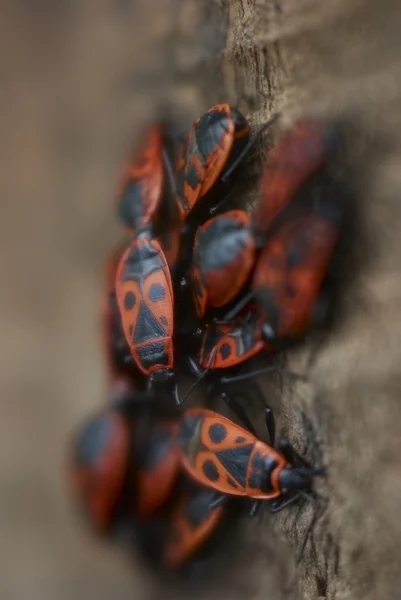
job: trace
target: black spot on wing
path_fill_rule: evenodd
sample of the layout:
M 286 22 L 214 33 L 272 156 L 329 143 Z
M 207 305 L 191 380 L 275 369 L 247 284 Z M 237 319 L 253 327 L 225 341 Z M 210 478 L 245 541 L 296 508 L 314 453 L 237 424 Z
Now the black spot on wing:
M 231 348 L 229 344 L 227 343 L 223 343 L 220 348 L 219 352 L 222 359 L 225 360 L 230 357 L 231 352 Z
M 215 464 L 210 460 L 205 460 L 205 461 L 202 465 L 202 470 L 207 479 L 213 482 L 214 482 L 218 481 L 220 476 L 219 475 L 218 470 Z
M 131 291 L 130 291 L 128 292 L 127 292 L 124 298 L 124 308 L 127 310 L 132 310 L 134 307 L 136 303 L 136 298 L 135 294 Z
M 153 302 L 157 302 L 161 301 L 165 298 L 166 294 L 166 291 L 164 286 L 158 283 L 153 283 L 150 289 L 148 294 L 148 298 Z
M 210 426 L 208 432 L 210 440 L 214 443 L 217 444 L 222 442 L 227 436 L 227 430 L 225 426 L 223 424 L 219 423 L 215 423 L 211 425 Z

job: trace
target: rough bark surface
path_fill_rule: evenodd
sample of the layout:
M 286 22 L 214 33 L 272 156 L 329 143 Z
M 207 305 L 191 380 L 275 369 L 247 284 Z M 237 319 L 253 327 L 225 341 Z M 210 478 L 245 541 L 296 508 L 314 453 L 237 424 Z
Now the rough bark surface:
M 183 120 L 183 127 L 215 101 L 236 102 L 255 127 L 279 109 L 283 127 L 305 113 L 352 122 L 346 148 L 359 193 L 358 265 L 344 290 L 337 327 L 316 349 L 316 339 L 286 356 L 287 367 L 307 373 L 308 383 L 266 380 L 266 395 L 280 417 L 281 427 L 300 451 L 312 454 L 308 431 L 321 449 L 329 476 L 318 486 L 325 505 L 299 567 L 294 563 L 312 515 L 310 507 L 295 508 L 274 518 L 265 513 L 255 521 L 244 519 L 211 587 L 182 590 L 183 597 L 367 600 L 399 599 L 401 538 L 399 511 L 401 495 L 400 311 L 401 129 L 400 3 L 395 0 L 331 0 L 229 0 L 134 2 L 20 2 L 5 3 L 0 27 L 3 50 L 1 109 L 2 130 L 1 161 L 2 214 L 0 243 L 3 272 L 0 319 L 4 347 L 0 382 L 2 405 L 0 448 L 1 598 L 116 599 L 165 597 L 166 592 L 141 569 L 123 559 L 114 549 L 93 544 L 74 521 L 63 479 L 66 436 L 79 419 L 106 399 L 97 331 L 97 306 L 102 262 L 119 236 L 111 201 L 119 166 L 144 123 L 162 108 Z M 261 167 L 256 154 L 249 181 Z M 258 425 L 260 417 L 255 407 L 251 414 Z M 271 144 L 270 133 L 262 144 Z

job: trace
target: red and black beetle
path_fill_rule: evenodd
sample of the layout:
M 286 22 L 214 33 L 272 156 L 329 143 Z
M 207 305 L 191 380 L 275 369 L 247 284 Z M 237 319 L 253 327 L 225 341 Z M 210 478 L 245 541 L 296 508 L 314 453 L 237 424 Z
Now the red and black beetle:
M 149 378 L 150 386 L 159 382 L 164 384 L 174 380 L 172 369 L 173 365 L 174 300 L 171 273 L 161 240 L 155 238 L 155 220 L 162 205 L 165 173 L 169 168 L 163 144 L 163 131 L 161 126 L 154 126 L 150 131 L 142 159 L 134 163 L 127 175 L 120 205 L 124 207 L 125 219 L 134 232 L 131 243 L 121 258 L 117 271 L 115 284 L 117 304 L 120 313 L 123 331 L 134 363 L 141 373 Z M 170 238 L 171 261 L 174 262 L 179 247 Z M 179 236 L 179 228 L 170 230 L 171 235 Z M 158 176 L 153 174 L 157 168 Z
M 262 333 L 263 316 L 256 306 L 249 306 L 240 312 L 234 322 L 222 322 L 214 321 L 204 327 L 201 337 L 200 349 L 197 358 L 198 365 L 204 369 L 216 370 L 234 367 L 246 361 L 268 348 Z
M 173 373 L 174 359 L 173 337 L 174 329 L 174 297 L 171 276 L 167 261 L 160 245 L 157 241 L 148 237 L 145 232 L 144 237 L 135 237 L 121 259 L 116 276 L 116 296 L 121 318 L 123 330 L 135 365 L 149 379 L 150 385 L 176 383 Z
M 121 246 L 111 253 L 111 255 L 105 264 L 104 281 L 101 299 L 101 308 L 100 312 L 102 335 L 102 343 L 104 354 L 109 386 L 112 394 L 118 397 L 122 397 L 135 389 L 136 385 L 132 368 L 128 367 L 126 361 L 126 357 L 129 350 L 122 328 L 115 295 L 115 281 L 118 265 L 125 248 Z
M 261 328 L 266 340 L 274 344 L 274 339 L 294 339 L 304 334 L 315 324 L 321 312 L 323 298 L 321 293 L 339 236 L 342 213 L 342 208 L 339 202 L 334 202 L 329 199 L 323 198 L 312 212 L 301 217 L 296 222 L 284 227 L 266 243 L 259 257 L 251 285 L 254 300 L 262 312 L 268 325 Z
M 132 523 L 130 531 L 123 535 L 123 539 L 141 553 L 150 567 L 156 570 L 158 574 L 165 573 L 183 576 L 193 575 L 195 566 L 198 570 L 204 562 L 212 556 L 224 533 L 234 525 L 232 518 L 235 514 L 233 507 L 234 502 L 224 506 L 212 506 L 216 499 L 215 492 L 192 482 L 189 478 L 183 476 L 175 490 L 173 496 L 165 507 L 148 519 L 137 519 Z
M 192 561 L 197 559 L 200 553 L 204 554 L 206 549 L 213 544 L 226 519 L 229 515 L 226 506 L 219 506 L 213 507 L 213 503 L 216 499 L 216 493 L 212 490 L 195 484 L 191 481 L 185 480 L 178 493 L 176 501 L 167 518 L 167 533 L 164 540 L 162 561 L 164 568 L 176 571 Z
M 256 259 L 256 248 L 250 227 L 250 216 L 243 210 L 231 210 L 209 220 L 197 230 L 194 246 L 192 262 L 192 284 L 196 310 L 198 318 L 202 318 L 207 308 L 216 308 L 224 306 L 236 297 L 243 288 L 249 277 Z
M 94 530 L 103 534 L 109 534 L 120 520 L 126 520 L 132 517 L 142 519 L 149 518 L 168 502 L 177 483 L 180 471 L 179 456 L 175 439 L 177 421 L 175 415 L 166 416 L 157 413 L 157 408 L 148 396 L 135 394 L 117 406 L 104 409 L 85 422 L 73 439 L 70 469 L 74 491 L 79 503 L 84 510 Z
M 162 197 L 165 183 L 164 179 L 163 150 L 163 129 L 158 123 L 148 128 L 140 148 L 135 150 L 131 159 L 125 167 L 121 180 L 118 201 L 118 215 L 131 233 L 149 222 L 155 213 Z
M 144 138 L 139 148 L 135 149 L 130 160 L 124 169 L 119 188 L 118 201 L 118 215 L 131 234 L 146 225 L 150 225 L 162 203 L 162 198 L 166 193 L 167 187 L 172 185 L 167 176 L 171 169 L 169 157 L 165 147 L 172 144 L 168 139 L 165 126 L 159 122 L 150 126 L 145 133 Z M 172 195 L 173 190 L 169 189 Z
M 133 486 L 133 494 L 135 498 L 135 513 L 141 518 L 149 518 L 159 510 L 171 496 L 177 483 L 180 469 L 179 460 L 175 438 L 177 423 L 176 419 L 171 417 L 162 419 L 156 418 L 151 412 L 147 421 L 143 418 L 136 421 L 134 429 L 135 441 L 135 482 Z
M 134 151 L 130 161 L 125 166 L 119 187 L 118 204 L 118 215 L 127 228 L 128 232 L 133 235 L 145 226 L 151 226 L 166 256 L 171 270 L 176 264 L 179 252 L 180 244 L 179 216 L 176 212 L 174 200 L 175 190 L 175 183 L 173 179 L 172 165 L 176 152 L 175 146 L 166 124 L 157 123 L 150 126 L 146 132 L 139 148 Z
M 73 490 L 78 502 L 91 526 L 94 531 L 102 535 L 107 533 L 112 524 L 114 515 L 123 492 L 129 467 L 128 460 L 130 449 L 130 431 L 128 423 L 121 414 L 114 410 L 109 409 L 87 420 L 76 434 L 73 443 L 70 471 Z
M 276 219 L 282 214 L 287 218 L 286 208 L 288 205 L 290 216 L 294 212 L 294 208 L 303 207 L 302 203 L 294 201 L 302 185 L 325 164 L 328 155 L 336 145 L 336 137 L 333 131 L 313 121 L 304 119 L 293 126 L 289 131 L 284 134 L 273 149 L 268 152 L 262 176 L 261 191 L 259 200 L 252 212 L 252 227 L 254 236 L 262 248 L 266 240 L 270 236 L 272 227 L 277 227 Z
M 238 110 L 226 104 L 220 104 L 212 107 L 194 123 L 183 140 L 176 167 L 176 198 L 182 221 L 184 221 L 192 210 L 199 199 L 207 194 L 218 179 L 229 170 L 233 163 L 247 147 L 249 142 L 249 126 L 246 120 Z
M 248 431 L 221 415 L 209 410 L 193 408 L 185 411 L 180 421 L 179 440 L 181 451 L 181 462 L 188 475 L 200 484 L 208 487 L 222 494 L 221 503 L 229 496 L 244 496 L 254 500 L 253 513 L 261 500 L 270 500 L 270 509 L 275 513 L 303 497 L 315 503 L 315 496 L 313 490 L 313 477 L 324 474 L 322 468 L 312 468 L 283 440 L 280 444 L 281 453 L 274 449 L 275 426 L 271 409 L 266 409 L 266 419 L 271 445 L 258 439 L 255 434 Z

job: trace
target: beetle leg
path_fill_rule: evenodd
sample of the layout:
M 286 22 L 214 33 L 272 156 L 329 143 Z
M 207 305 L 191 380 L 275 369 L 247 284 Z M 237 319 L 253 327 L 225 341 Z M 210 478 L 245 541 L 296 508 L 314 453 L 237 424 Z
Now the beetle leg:
M 237 189 L 238 188 L 233 188 L 235 189 L 230 190 L 230 192 L 224 196 L 224 198 L 216 205 L 210 208 L 208 212 L 209 212 L 210 217 L 216 214 Z
M 279 113 L 275 113 L 269 120 L 269 121 L 262 126 L 257 132 L 249 141 L 233 163 L 231 165 L 224 173 L 221 178 L 221 182 L 225 183 L 234 170 L 237 168 L 244 158 L 249 152 L 263 131 L 272 125 L 279 115 Z
M 238 314 L 252 299 L 254 295 L 254 291 L 250 291 L 242 297 L 234 307 L 224 316 L 222 320 L 223 322 L 232 321 Z
M 227 317 L 223 320 L 219 320 L 217 319 L 213 320 L 213 324 L 217 325 L 230 326 L 245 326 L 250 324 L 251 323 L 251 319 L 252 317 L 250 313 L 248 313 L 241 319 L 237 319 L 233 318 L 232 320 L 227 320 Z
M 275 445 L 275 420 L 273 412 L 271 408 L 267 407 L 265 409 L 265 420 L 267 432 L 268 432 L 270 445 L 274 447 Z
M 190 368 L 195 370 L 195 373 L 197 370 L 199 374 L 195 381 L 190 387 L 182 399 L 180 403 L 182 404 L 189 396 L 202 379 L 206 377 L 210 370 L 210 367 L 215 357 L 217 350 L 217 346 L 212 350 L 208 364 L 206 369 L 201 370 L 198 364 L 190 356 L 189 361 Z
M 325 476 L 325 469 L 321 464 L 317 467 L 312 467 L 309 462 L 296 451 L 290 444 L 288 440 L 282 439 L 279 443 L 279 448 L 288 462 L 293 463 L 297 462 L 301 464 L 304 468 L 310 471 L 312 475 L 319 476 Z
M 236 319 L 228 321 L 226 320 L 214 320 L 213 323 L 214 325 L 233 326 L 237 326 L 241 325 L 242 322 L 239 320 L 234 320 Z
M 194 376 L 198 378 L 203 375 L 203 371 L 200 366 L 193 357 L 189 357 L 188 360 L 189 368 L 191 372 Z
M 256 433 L 253 426 L 251 422 L 247 416 L 246 413 L 240 404 L 235 398 L 236 397 L 225 392 L 221 392 L 220 396 L 226 404 L 231 410 L 252 434 L 256 437 Z
M 257 514 L 261 506 L 262 502 L 261 500 L 255 500 L 252 504 L 249 514 L 250 519 L 251 518 L 254 518 Z
M 175 383 L 173 393 L 175 401 L 178 407 L 179 406 L 182 404 L 182 401 L 179 395 L 178 385 L 179 384 Z
M 209 506 L 210 510 L 213 510 L 223 505 L 228 501 L 229 497 L 228 495 L 216 493 L 214 498 L 210 501 Z
M 219 381 L 224 384 L 235 382 L 244 381 L 249 379 L 255 377 L 266 374 L 276 373 L 293 378 L 305 380 L 305 376 L 289 371 L 285 370 L 273 365 L 274 366 L 265 367 L 261 369 L 245 373 L 238 375 L 223 377 Z
M 302 494 L 298 493 L 285 500 L 277 501 L 272 501 L 269 508 L 271 513 L 275 513 L 279 512 L 290 505 L 296 502 L 301 498 L 301 495 Z

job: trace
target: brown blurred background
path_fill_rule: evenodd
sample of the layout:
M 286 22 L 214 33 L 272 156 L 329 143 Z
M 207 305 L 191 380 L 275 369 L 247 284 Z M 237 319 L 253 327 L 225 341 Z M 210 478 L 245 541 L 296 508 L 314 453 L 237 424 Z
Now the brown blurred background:
M 102 264 L 120 233 L 115 221 L 112 200 L 119 168 L 142 126 L 164 105 L 185 124 L 216 101 L 237 102 L 254 124 L 263 121 L 273 108 L 281 108 L 285 121 L 306 110 L 329 116 L 351 111 L 366 129 L 351 150 L 367 195 L 362 198 L 363 221 L 373 252 L 346 298 L 344 324 L 321 354 L 311 373 L 311 387 L 284 393 L 284 403 L 290 431 L 292 408 L 299 405 L 314 416 L 331 475 L 325 493 L 333 499 L 327 529 L 340 547 L 340 576 L 313 558 L 304 567 L 304 591 L 307 598 L 398 598 L 400 586 L 401 534 L 399 514 L 401 487 L 399 375 L 400 343 L 400 158 L 401 134 L 400 25 L 398 1 L 282 1 L 281 12 L 268 0 L 218 2 L 98 0 L 53 2 L 15 0 L 1 3 L 0 132 L 1 235 L 0 240 L 3 285 L 0 297 L 0 318 L 2 334 L 0 448 L 0 598 L 6 600 L 144 598 L 154 594 L 147 578 L 112 549 L 95 545 L 80 527 L 68 501 L 63 474 L 66 439 L 74 424 L 105 399 L 97 319 Z M 295 598 L 294 578 L 285 571 L 294 554 L 288 548 L 284 566 L 266 578 L 272 559 L 255 524 L 245 532 L 256 550 L 242 556 L 242 566 L 219 596 Z M 279 535 L 297 545 L 286 521 L 277 520 Z M 303 354 L 293 357 L 294 365 L 302 364 Z M 327 583 L 319 588 L 317 575 Z
M 72 427 L 88 412 L 106 399 L 97 333 L 101 267 L 120 232 L 115 223 L 112 200 L 118 172 L 128 147 L 145 120 L 150 118 L 171 79 L 172 70 L 164 46 L 173 26 L 168 2 L 158 2 L 147 8 L 139 2 L 16 2 L 2 3 L 0 26 L 2 45 L 0 109 L 1 115 L 1 260 L 3 281 L 0 312 L 2 339 L 0 446 L 0 556 L 0 596 L 3 600 L 122 598 L 143 597 L 139 581 L 112 550 L 99 548 L 81 530 L 69 503 L 64 482 L 65 441 Z

